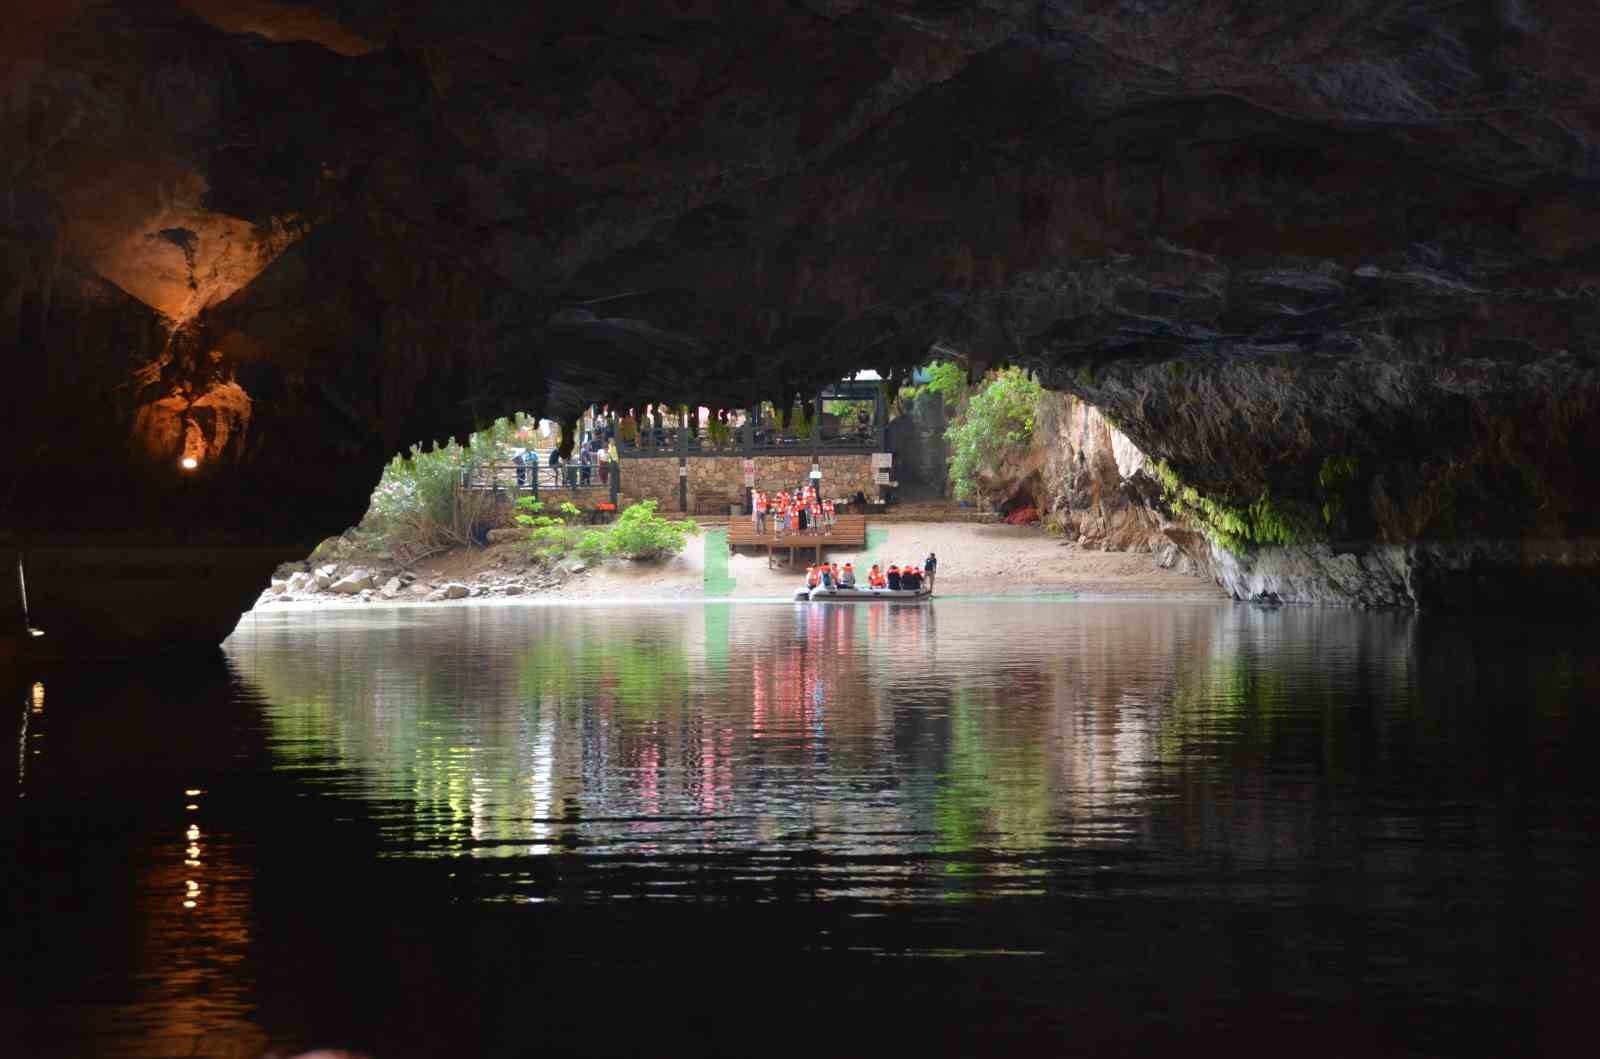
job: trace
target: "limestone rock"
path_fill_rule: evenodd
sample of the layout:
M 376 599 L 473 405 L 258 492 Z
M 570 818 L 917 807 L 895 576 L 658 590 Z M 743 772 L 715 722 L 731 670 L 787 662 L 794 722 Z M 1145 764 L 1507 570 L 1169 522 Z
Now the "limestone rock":
M 354 595 L 373 587 L 371 575 L 363 570 L 355 570 L 333 583 L 330 587 L 332 592 L 345 595 Z
M 268 591 L 274 595 L 279 595 L 285 592 L 288 588 L 288 582 L 284 580 L 274 579 L 270 582 Z
M 508 584 L 503 591 L 508 596 L 515 596 L 523 594 L 524 590 L 523 586 L 519 584 Z
M 470 594 L 470 589 L 466 585 L 458 583 L 447 583 L 441 590 L 443 593 L 443 598 L 454 600 L 455 599 L 467 598 Z
M 391 598 L 398 594 L 404 585 L 399 577 L 392 577 L 386 581 L 382 587 L 382 591 L 385 597 Z

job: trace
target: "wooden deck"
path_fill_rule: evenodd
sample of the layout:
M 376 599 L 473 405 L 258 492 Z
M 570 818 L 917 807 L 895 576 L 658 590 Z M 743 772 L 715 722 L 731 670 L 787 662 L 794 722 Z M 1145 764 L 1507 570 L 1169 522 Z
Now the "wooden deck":
M 766 550 L 769 566 L 773 561 L 774 555 L 788 549 L 788 563 L 793 564 L 796 550 L 809 550 L 814 552 L 816 561 L 820 563 L 824 548 L 860 550 L 866 546 L 866 515 L 837 515 L 836 524 L 824 531 L 786 532 L 780 538 L 771 528 L 771 519 L 767 534 L 757 534 L 752 520 L 748 515 L 730 518 L 728 526 L 728 545 L 731 553 L 742 547 Z

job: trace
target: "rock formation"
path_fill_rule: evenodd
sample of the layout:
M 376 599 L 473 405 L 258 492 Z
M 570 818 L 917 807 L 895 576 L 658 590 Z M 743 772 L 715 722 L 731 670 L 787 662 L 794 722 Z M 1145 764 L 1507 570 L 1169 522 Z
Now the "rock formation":
M 1057 0 L 693 0 L 548 4 L 22 0 L 0 47 L 0 343 L 10 370 L 0 400 L 0 543 L 28 561 L 40 625 L 65 642 L 216 643 L 278 562 L 356 519 L 383 460 L 411 441 L 457 433 L 510 408 L 567 417 L 588 401 L 781 398 L 860 366 L 901 372 L 938 341 L 982 363 L 1018 362 L 1101 408 L 1127 437 L 1247 540 L 1234 588 L 1269 598 L 1366 598 L 1337 588 L 1339 568 L 1387 569 L 1395 602 L 1426 603 L 1595 584 L 1596 290 L 1600 12 L 1557 0 L 1321 0 L 1062 3 Z M 161 589 L 178 576 L 207 587 L 180 597 Z

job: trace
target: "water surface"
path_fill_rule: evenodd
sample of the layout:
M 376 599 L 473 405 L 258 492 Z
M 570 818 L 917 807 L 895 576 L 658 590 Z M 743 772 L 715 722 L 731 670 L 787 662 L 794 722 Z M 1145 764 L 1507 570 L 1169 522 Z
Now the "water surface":
M 381 1055 L 867 1052 L 910 1048 L 939 1054 L 1170 1051 L 1253 1045 L 1315 1053 L 1496 1054 L 1547 1050 L 1578 1027 L 1600 966 L 1587 945 L 1597 856 L 1593 628 L 1207 604 L 947 601 L 924 607 L 734 604 L 347 609 L 250 614 L 215 667 L 90 667 L 17 678 L 16 841 L 6 880 L 9 999 L 31 1054 L 250 1054 L 322 1044 L 371 1049 Z

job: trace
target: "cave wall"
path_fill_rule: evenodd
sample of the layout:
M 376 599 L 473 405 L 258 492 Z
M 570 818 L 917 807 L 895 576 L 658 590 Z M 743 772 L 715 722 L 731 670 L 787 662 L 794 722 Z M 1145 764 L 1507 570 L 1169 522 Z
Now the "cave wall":
M 1214 503 L 1244 509 L 1267 496 L 1313 545 L 1351 554 L 1472 542 L 1471 578 L 1567 554 L 1566 578 L 1592 575 L 1586 544 L 1600 491 L 1593 466 L 1600 178 L 1600 10 L 1554 0 L 1469 5 L 1435 0 L 1197 0 L 1190 4 L 847 0 L 555 4 L 21 0 L 0 54 L 0 200 L 0 442 L 17 457 L 0 472 L 0 546 L 42 556 L 39 601 L 57 628 L 91 638 L 123 594 L 98 595 L 124 545 L 175 571 L 202 551 L 217 558 L 193 598 L 151 601 L 148 635 L 204 643 L 260 584 L 258 551 L 295 555 L 356 519 L 385 459 L 411 441 L 459 433 L 513 408 L 565 418 L 589 402 L 780 403 L 863 366 L 898 380 L 938 342 L 982 365 L 1017 362 L 1104 410 L 1134 444 Z M 1330 454 L 1358 461 L 1330 521 L 1314 479 Z

